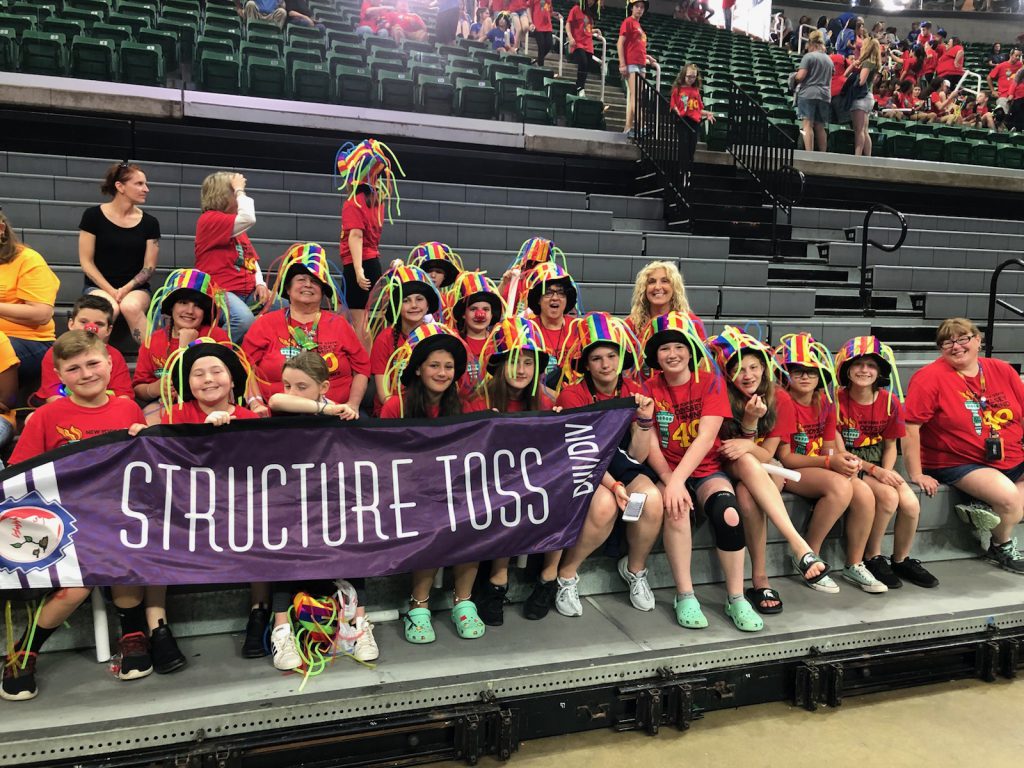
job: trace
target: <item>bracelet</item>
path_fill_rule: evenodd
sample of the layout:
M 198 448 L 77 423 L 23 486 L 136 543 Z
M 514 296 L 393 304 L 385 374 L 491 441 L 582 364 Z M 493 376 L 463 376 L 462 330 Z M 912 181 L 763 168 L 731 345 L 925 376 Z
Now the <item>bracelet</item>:
M 620 481 L 616 481 L 611 487 L 611 491 L 614 493 L 615 488 L 619 486 L 625 487 L 624 483 Z
M 653 425 L 653 418 L 636 418 L 636 423 L 641 426 L 645 426 L 649 427 Z
M 827 455 L 824 458 L 824 468 L 829 469 L 831 469 L 831 456 Z
M 752 438 L 757 436 L 757 431 L 756 427 L 748 430 L 747 428 L 741 425 L 741 432 L 744 437 Z
M 870 463 L 867 467 L 866 472 L 869 476 L 874 477 L 877 466 Z
M 320 402 L 319 407 L 317 411 L 317 415 L 321 415 L 324 413 L 328 403 L 324 400 Z
M 638 430 L 641 431 L 649 431 L 651 430 L 651 426 L 642 426 L 638 425 Z
M 264 399 L 260 396 L 252 396 L 246 400 L 247 405 L 252 405 L 253 402 L 265 403 Z

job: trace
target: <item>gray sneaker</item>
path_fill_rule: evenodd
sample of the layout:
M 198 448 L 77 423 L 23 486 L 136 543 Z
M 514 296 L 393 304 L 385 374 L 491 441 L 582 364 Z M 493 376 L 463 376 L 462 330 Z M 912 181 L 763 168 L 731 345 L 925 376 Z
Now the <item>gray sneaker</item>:
M 979 531 L 991 531 L 1001 523 L 1001 518 L 991 510 L 989 506 L 977 503 L 955 505 L 955 511 L 961 521 Z
M 1013 573 L 1024 574 L 1024 557 L 1022 557 L 1016 546 L 1016 539 L 1012 539 L 1004 544 L 997 545 L 993 542 L 989 547 L 986 553 L 986 558 L 995 563 L 1005 570 Z
M 641 611 L 653 611 L 655 607 L 655 599 L 647 579 L 648 572 L 646 568 L 635 574 L 631 573 L 628 569 L 628 558 L 624 556 L 618 562 L 618 573 L 629 586 L 630 600 L 634 608 Z
M 872 575 L 863 562 L 850 566 L 846 566 L 842 572 L 842 577 L 855 585 L 865 592 L 875 594 L 883 593 L 888 591 L 888 587 Z
M 569 617 L 582 616 L 583 610 L 578 590 L 579 576 L 576 575 L 570 579 L 557 578 L 558 589 L 555 599 L 555 605 L 556 609 L 561 615 Z

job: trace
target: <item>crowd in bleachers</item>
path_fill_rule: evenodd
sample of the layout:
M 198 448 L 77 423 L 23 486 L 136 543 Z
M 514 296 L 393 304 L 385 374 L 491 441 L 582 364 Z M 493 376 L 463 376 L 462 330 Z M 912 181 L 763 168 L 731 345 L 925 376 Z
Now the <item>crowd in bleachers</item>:
M 840 591 L 820 553 L 827 533 L 843 518 L 845 539 L 841 579 L 874 595 L 908 582 L 930 589 L 939 583 L 911 553 L 920 509 L 910 482 L 931 495 L 942 481 L 990 504 L 976 524 L 992 532 L 987 558 L 1011 572 L 1024 573 L 1012 532 L 1024 514 L 1020 481 L 1024 471 L 1024 384 L 1008 364 L 979 356 L 982 333 L 964 317 L 945 321 L 937 331 L 938 358 L 913 376 L 905 405 L 892 351 L 874 336 L 855 337 L 833 353 L 806 333 L 786 334 L 774 348 L 743 328 L 729 327 L 710 339 L 689 304 L 682 276 L 673 262 L 653 261 L 636 274 L 631 310 L 625 319 L 583 310 L 583 294 L 555 242 L 528 238 L 499 281 L 466 269 L 456 251 L 441 242 L 422 242 L 403 261 L 381 264 L 379 245 L 397 194 L 398 162 L 385 145 L 370 139 L 342 148 L 336 165 L 346 193 L 341 218 L 340 268 L 317 243 L 297 243 L 265 270 L 247 233 L 260 217 L 242 174 L 214 172 L 203 183 L 193 267 L 173 271 L 160 287 L 150 283 L 159 255 L 160 224 L 142 209 L 149 191 L 144 169 L 130 162 L 111 165 L 101 187 L 112 199 L 82 214 L 80 249 L 85 294 L 74 303 L 67 332 L 58 335 L 53 311 L 58 281 L 40 254 L 19 243 L 11 223 L 0 212 L 0 358 L 7 439 L 13 438 L 12 382 L 35 386 L 31 366 L 45 374 L 9 460 L 14 466 L 72 441 L 121 429 L 138 436 L 151 424 L 214 424 L 300 413 L 345 419 L 439 418 L 467 413 L 565 410 L 619 397 L 632 399 L 633 421 L 593 496 L 577 542 L 564 552 L 548 552 L 523 611 L 527 619 L 540 620 L 552 609 L 567 617 L 582 615 L 578 568 L 611 534 L 624 507 L 640 504 L 643 513 L 625 524 L 626 553 L 617 564 L 635 610 L 655 611 L 646 561 L 660 535 L 675 580 L 674 620 L 686 629 L 709 625 L 690 575 L 692 527 L 707 519 L 729 594 L 722 609 L 740 631 L 755 632 L 784 607 L 766 572 L 766 519 L 784 536 L 803 583 L 822 594 Z M 121 623 L 119 677 L 128 681 L 187 665 L 172 635 L 165 608 L 166 587 L 113 586 L 110 592 Z M 270 656 L 279 670 L 303 667 L 288 608 L 298 591 L 323 594 L 323 584 L 254 584 L 243 656 Z M 455 565 L 452 622 L 459 637 L 472 639 L 503 623 L 509 560 L 499 558 L 483 573 L 476 562 Z M 36 696 L 35 665 L 40 648 L 90 593 L 70 586 L 44 597 L 32 624 L 7 654 L 0 697 L 20 701 Z M 331 643 L 366 664 L 379 655 L 370 621 L 355 603 L 360 581 L 350 578 L 333 598 L 344 616 Z M 414 572 L 403 631 L 412 644 L 436 639 L 429 602 L 436 568 Z M 116 313 L 142 312 L 139 359 L 131 381 L 125 361 L 108 344 Z M 814 509 L 805 535 L 792 526 L 781 489 L 808 499 Z M 882 552 L 886 529 L 895 516 L 892 556 Z M 744 588 L 744 552 L 751 556 L 752 586 Z M 897 472 L 897 445 L 902 440 L 907 478 Z

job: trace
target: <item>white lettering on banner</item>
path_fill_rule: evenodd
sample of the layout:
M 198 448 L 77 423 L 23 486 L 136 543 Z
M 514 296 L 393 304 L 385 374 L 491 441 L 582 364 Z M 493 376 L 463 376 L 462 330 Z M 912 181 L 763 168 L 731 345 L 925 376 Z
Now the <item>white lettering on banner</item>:
M 567 423 L 565 436 L 566 448 L 572 470 L 572 475 L 574 487 L 573 497 L 594 493 L 593 471 L 600 461 L 600 449 L 597 443 L 593 439 L 593 428 L 588 425 L 578 425 Z
M 132 461 L 125 466 L 122 477 L 121 512 L 126 519 L 118 534 L 121 546 L 130 549 L 146 549 L 151 542 L 169 552 L 173 546 L 216 552 L 278 551 L 286 548 L 337 547 L 349 542 L 349 526 L 357 543 L 419 537 L 422 532 L 409 528 L 407 513 L 421 504 L 402 495 L 403 474 L 416 460 L 406 457 L 379 464 L 365 460 L 333 464 L 323 463 L 269 464 L 265 466 L 228 467 L 219 471 L 206 467 Z M 498 525 L 504 528 L 547 523 L 550 513 L 548 490 L 531 481 L 530 469 L 544 464 L 540 450 L 530 447 L 518 453 L 509 449 L 432 457 L 444 466 L 445 493 L 450 531 L 455 532 L 463 524 L 482 534 Z M 271 508 L 279 509 L 294 508 L 294 514 L 283 522 L 279 512 L 272 526 Z M 176 530 L 184 538 L 171 540 Z

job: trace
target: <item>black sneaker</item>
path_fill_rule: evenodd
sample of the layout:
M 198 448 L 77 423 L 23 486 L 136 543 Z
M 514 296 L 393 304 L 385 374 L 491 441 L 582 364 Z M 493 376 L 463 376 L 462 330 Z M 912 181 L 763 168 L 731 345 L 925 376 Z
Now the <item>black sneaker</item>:
M 268 608 L 260 606 L 252 609 L 247 623 L 245 639 L 242 648 L 242 656 L 249 659 L 262 658 L 268 655 L 268 650 L 265 644 L 265 639 L 270 617 L 270 612 Z
M 0 698 L 10 701 L 25 701 L 36 697 L 38 692 L 35 677 L 37 653 L 20 651 L 4 660 L 2 683 L 0 687 Z
M 153 671 L 153 664 L 150 652 L 148 638 L 141 632 L 135 632 L 123 636 L 119 642 L 119 651 L 121 658 L 120 666 L 117 677 L 122 680 L 132 680 L 139 679 L 149 676 Z
M 933 588 L 938 586 L 939 582 L 937 578 L 923 567 L 920 561 L 909 557 L 901 562 L 892 561 L 892 569 L 894 573 L 902 579 L 923 588 Z
M 152 630 L 150 638 L 151 653 L 155 672 L 159 674 L 170 674 L 183 668 L 187 665 L 187 660 L 180 650 L 168 626 L 161 620 L 158 627 Z
M 554 604 L 554 600 L 558 590 L 557 579 L 547 582 L 539 580 L 537 584 L 523 605 L 523 613 L 525 618 L 531 620 L 539 620 L 544 618 Z
M 864 560 L 864 565 L 872 575 L 876 579 L 884 584 L 890 589 L 897 589 L 902 586 L 902 582 L 894 572 L 889 562 L 883 555 L 879 555 L 872 558 Z
M 496 585 L 488 581 L 479 591 L 472 601 L 476 604 L 479 617 L 486 626 L 503 626 L 503 608 L 506 601 L 507 586 Z
M 1005 570 L 1015 573 L 1024 575 L 1024 559 L 1016 548 L 1016 539 L 1012 539 L 1005 543 L 998 545 L 993 542 L 990 545 L 986 553 L 986 558 L 994 562 Z

